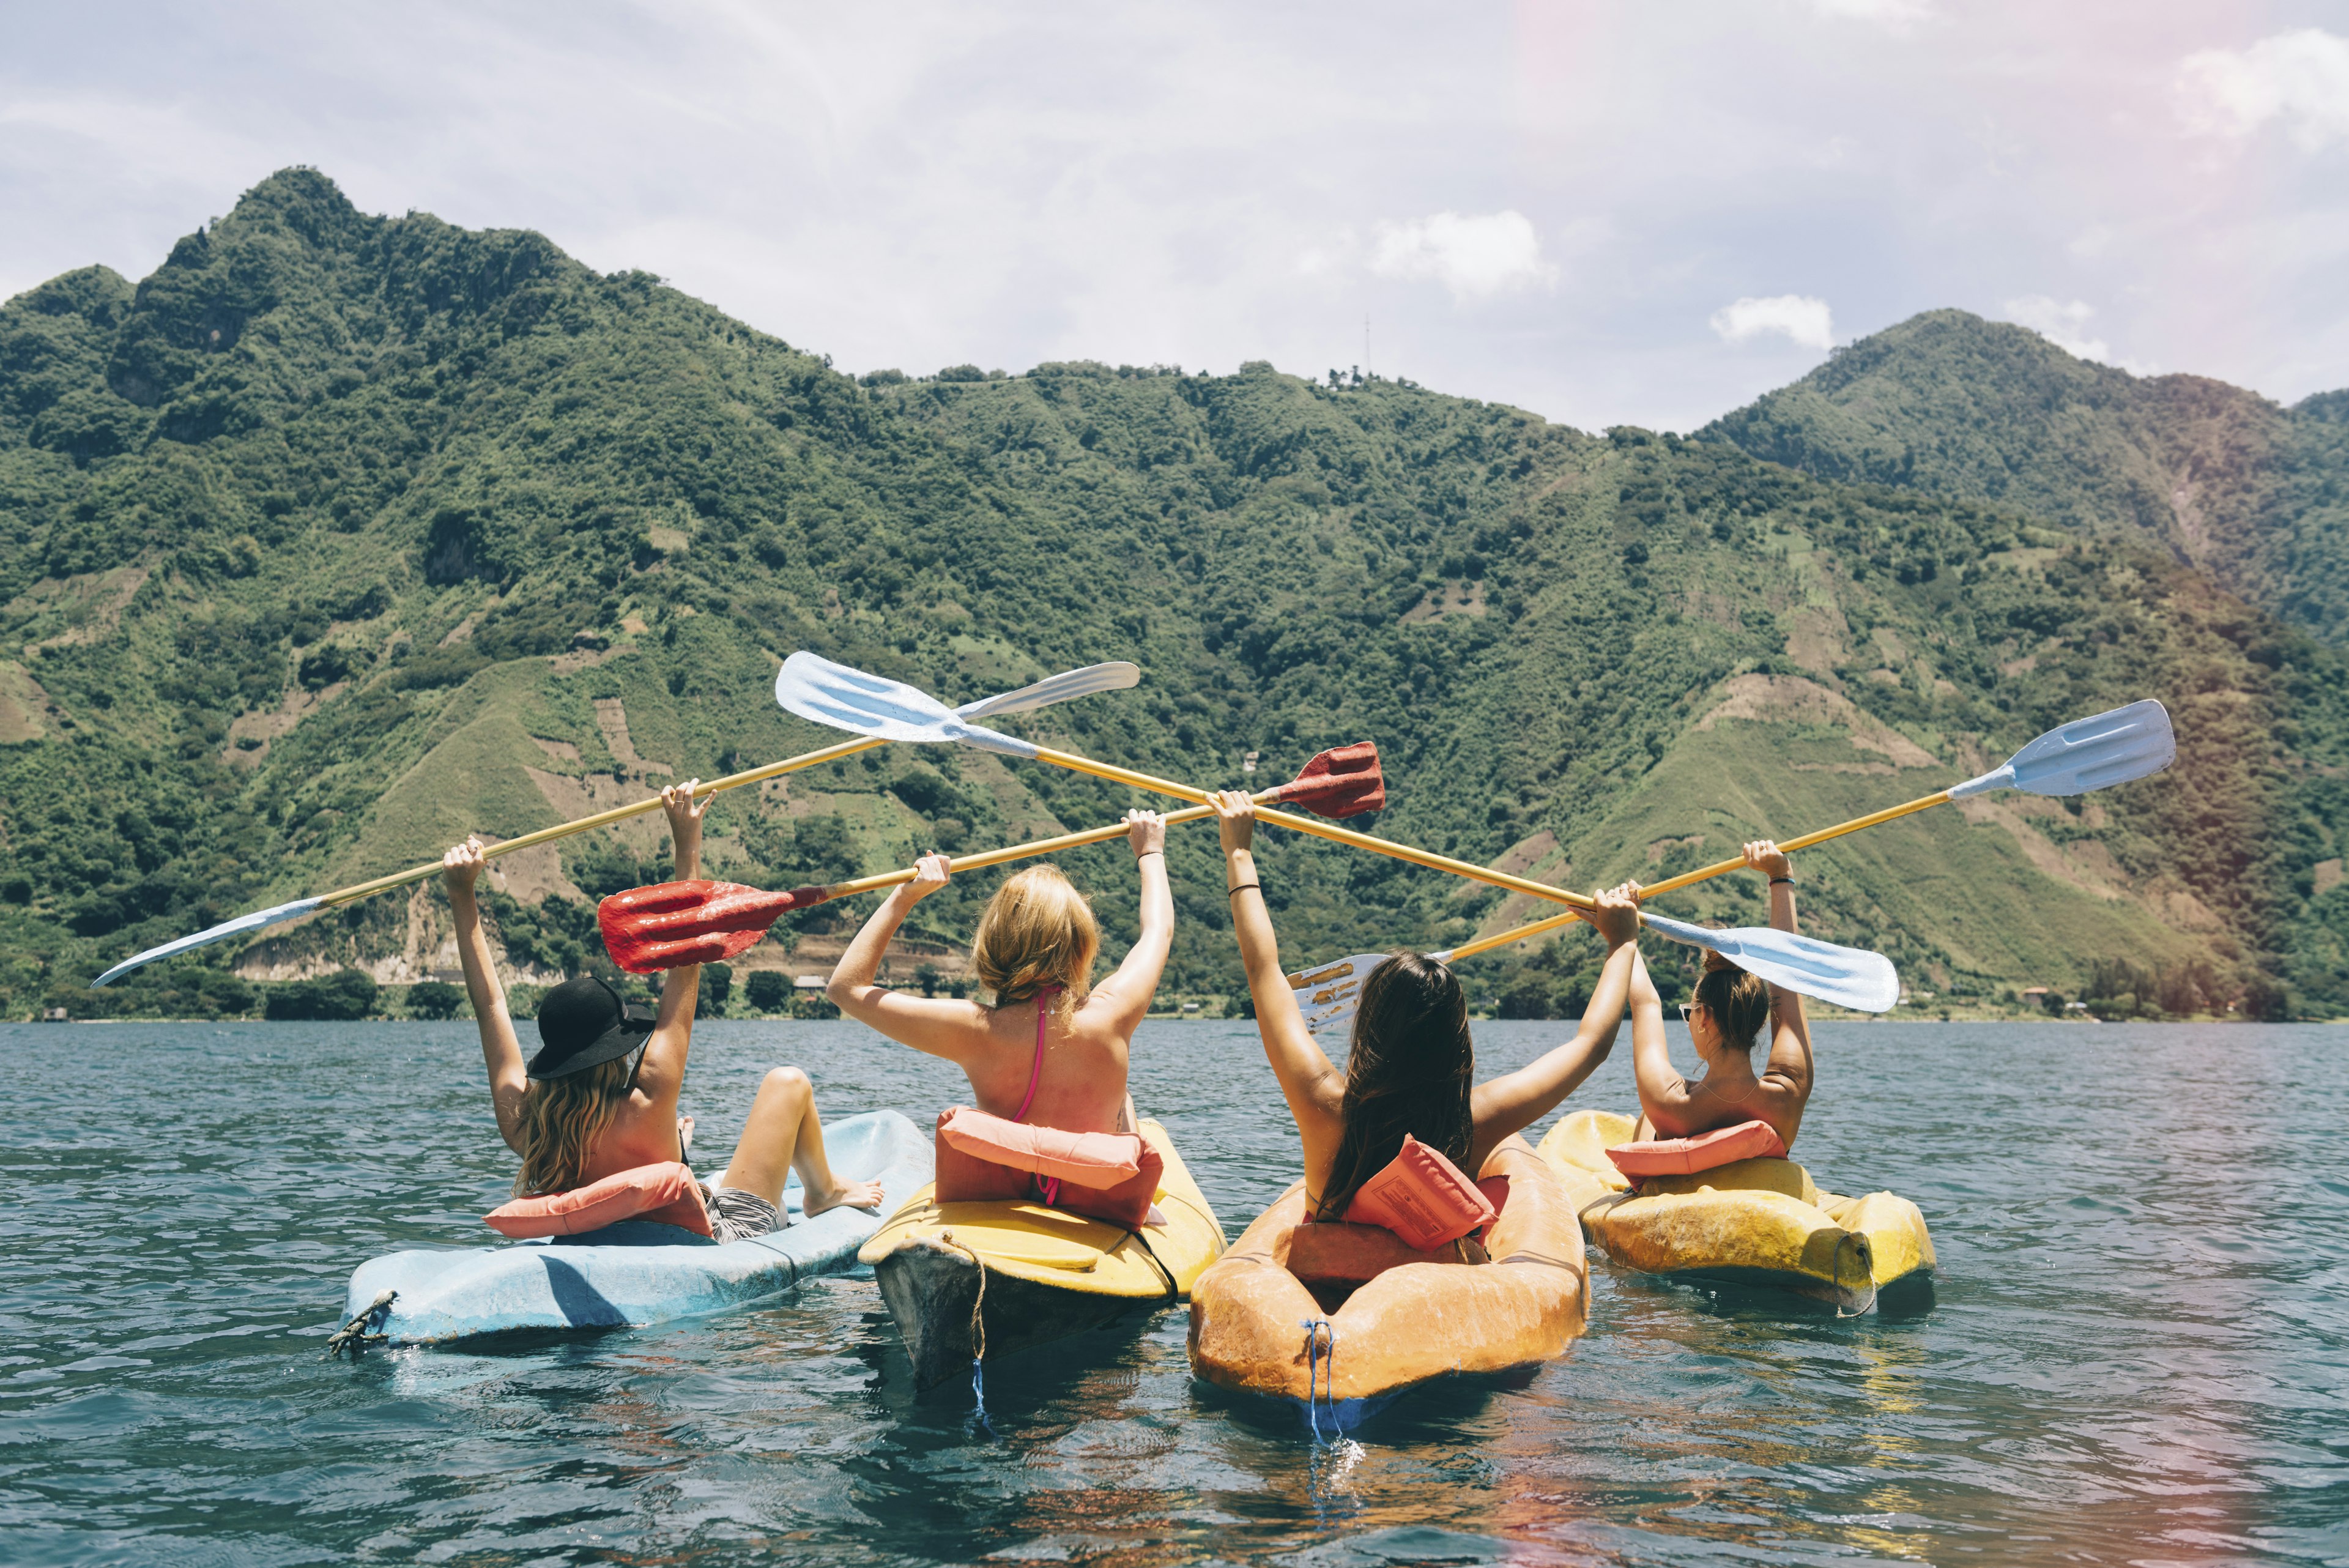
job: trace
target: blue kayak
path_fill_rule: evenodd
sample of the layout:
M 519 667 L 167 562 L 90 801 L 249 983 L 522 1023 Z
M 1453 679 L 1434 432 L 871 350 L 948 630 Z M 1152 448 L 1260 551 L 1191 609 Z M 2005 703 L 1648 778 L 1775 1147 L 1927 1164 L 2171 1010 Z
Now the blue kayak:
M 801 1279 L 855 1268 L 858 1249 L 912 1193 L 934 1179 L 931 1141 L 899 1112 L 885 1110 L 848 1117 L 823 1129 L 828 1159 L 843 1177 L 880 1179 L 885 1191 L 877 1210 L 834 1208 L 811 1220 L 802 1219 L 802 1192 L 795 1177 L 784 1194 L 790 1226 L 765 1237 L 721 1244 L 669 1224 L 633 1220 L 582 1235 L 464 1249 L 404 1251 L 374 1259 L 359 1266 L 350 1280 L 346 1316 L 365 1313 L 386 1289 L 398 1293 L 378 1329 L 393 1343 L 440 1342 L 507 1331 L 641 1325 L 716 1311 L 788 1290 Z

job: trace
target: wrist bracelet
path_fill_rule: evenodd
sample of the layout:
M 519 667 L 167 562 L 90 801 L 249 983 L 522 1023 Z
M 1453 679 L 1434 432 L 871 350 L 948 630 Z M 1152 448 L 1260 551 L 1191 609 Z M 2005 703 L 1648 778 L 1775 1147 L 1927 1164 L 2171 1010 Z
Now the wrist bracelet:
M 1227 897 L 1236 896 L 1238 892 L 1254 889 L 1261 890 L 1261 884 L 1257 882 L 1250 882 L 1227 888 Z
M 1792 877 L 1770 877 L 1770 885 L 1774 886 L 1782 884 L 1793 886 L 1795 880 Z
M 1148 849 L 1137 853 L 1135 858 L 1137 862 L 1141 859 L 1152 855 L 1164 855 L 1163 849 Z

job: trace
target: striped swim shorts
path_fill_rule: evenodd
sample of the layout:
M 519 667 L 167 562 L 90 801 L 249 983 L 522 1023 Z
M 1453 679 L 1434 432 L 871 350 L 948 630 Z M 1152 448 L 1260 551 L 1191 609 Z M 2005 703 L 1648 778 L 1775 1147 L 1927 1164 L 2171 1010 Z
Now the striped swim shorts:
M 734 1189 L 704 1185 L 703 1192 L 714 1239 L 722 1243 L 764 1236 L 784 1229 L 787 1222 L 775 1206 L 755 1194 Z

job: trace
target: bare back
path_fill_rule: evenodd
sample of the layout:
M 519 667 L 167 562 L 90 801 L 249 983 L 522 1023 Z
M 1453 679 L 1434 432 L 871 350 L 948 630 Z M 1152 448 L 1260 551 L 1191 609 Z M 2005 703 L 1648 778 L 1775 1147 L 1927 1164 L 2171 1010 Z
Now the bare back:
M 973 1005 L 975 1034 L 957 1058 L 971 1085 L 975 1105 L 989 1114 L 1075 1132 L 1132 1132 L 1128 1085 L 1130 1041 L 1118 1031 L 1114 1009 L 1090 998 L 1064 1023 L 1044 1001 L 1021 1002 L 992 1010 Z M 1043 1022 L 1040 1064 L 1038 1047 L 1039 1012 Z
M 675 1098 L 660 1104 L 640 1087 L 632 1087 L 626 1102 L 585 1152 L 578 1186 L 612 1175 L 646 1165 L 683 1160 Z

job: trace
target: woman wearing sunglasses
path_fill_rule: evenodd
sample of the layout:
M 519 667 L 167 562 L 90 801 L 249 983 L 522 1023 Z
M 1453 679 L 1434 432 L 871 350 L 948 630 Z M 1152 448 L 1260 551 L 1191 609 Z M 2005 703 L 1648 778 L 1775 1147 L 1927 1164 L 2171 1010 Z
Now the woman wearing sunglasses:
M 685 1159 L 693 1123 L 677 1114 L 698 995 L 698 964 L 667 971 L 657 1016 L 626 1003 L 596 976 L 575 977 L 549 991 L 537 1012 L 541 1049 L 525 1064 L 481 926 L 474 886 L 484 863 L 482 841 L 475 836 L 447 852 L 442 862 L 464 976 L 478 1023 L 499 1129 L 523 1163 L 513 1188 L 517 1197 L 557 1194 L 635 1168 Z M 842 1180 L 829 1168 L 809 1078 L 799 1067 L 779 1067 L 765 1075 L 728 1168 L 703 1191 L 713 1238 L 722 1243 L 782 1230 L 782 1191 L 790 1170 L 800 1172 L 807 1217 L 837 1206 L 876 1209 L 883 1194 L 878 1182 Z M 679 881 L 697 877 L 704 800 L 696 803 L 697 779 L 662 791 Z
M 1689 1137 L 1756 1119 L 1768 1123 L 1791 1149 L 1813 1085 L 1813 1058 L 1801 995 L 1768 984 L 1709 950 L 1693 1000 L 1680 1008 L 1705 1074 L 1692 1085 L 1673 1069 L 1661 1031 L 1634 1031 L 1634 1070 L 1642 1113 L 1637 1139 Z M 1772 927 L 1792 933 L 1796 928 L 1791 861 L 1772 840 L 1757 840 L 1743 846 L 1746 867 L 1768 877 Z M 1652 984 L 1641 965 L 1631 979 L 1631 1004 L 1640 1007 L 1642 987 L 1653 997 Z M 1770 1043 L 1764 1067 L 1757 1075 L 1752 1057 L 1767 1024 Z

